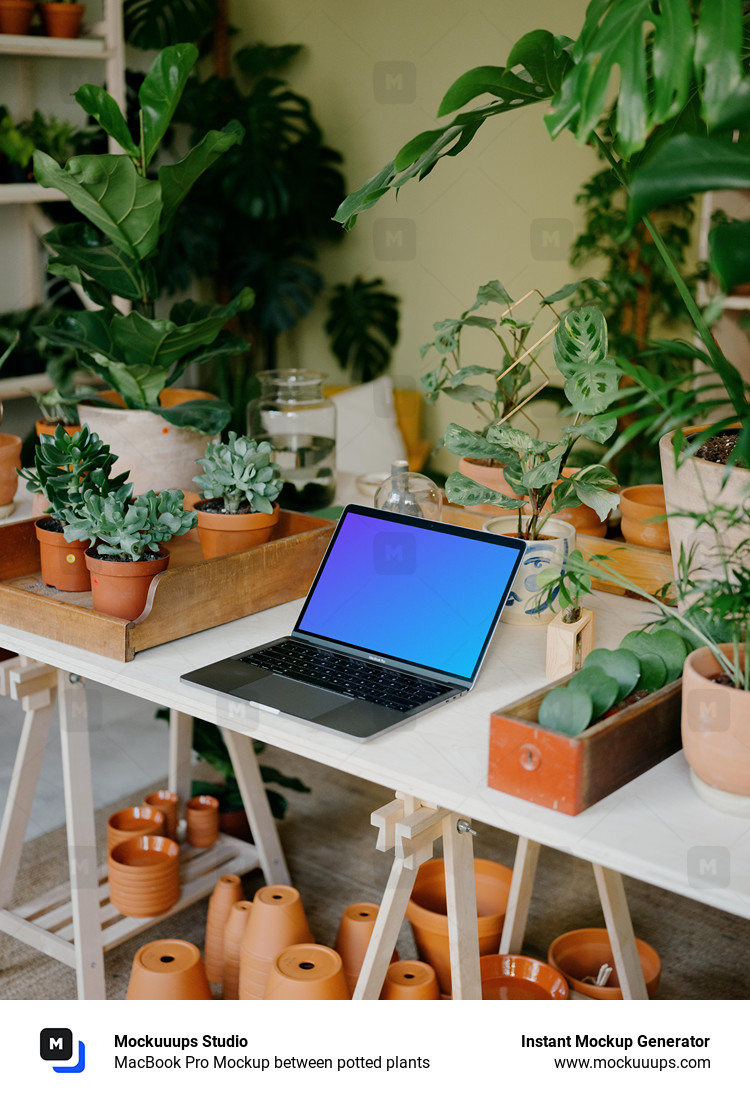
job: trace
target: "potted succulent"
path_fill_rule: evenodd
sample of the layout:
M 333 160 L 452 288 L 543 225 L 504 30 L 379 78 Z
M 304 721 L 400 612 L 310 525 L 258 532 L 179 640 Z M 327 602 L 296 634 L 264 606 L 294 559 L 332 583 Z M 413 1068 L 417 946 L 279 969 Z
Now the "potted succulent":
M 48 2 L 42 2 L 40 6 L 44 31 L 47 36 L 59 38 L 74 38 L 78 37 L 85 9 L 84 5 L 73 0 L 48 0 Z
M 78 507 L 63 509 L 63 520 L 67 542 L 88 540 L 92 547 L 84 555 L 91 575 L 94 609 L 127 620 L 137 619 L 145 608 L 152 578 L 168 567 L 169 551 L 162 546 L 173 537 L 184 534 L 193 528 L 197 520 L 195 513 L 183 509 L 184 496 L 181 490 L 165 490 L 157 495 L 152 489 L 132 500 L 122 491 L 103 495 L 94 489 L 85 489 Z
M 227 442 L 210 442 L 204 456 L 197 460 L 205 472 L 193 478 L 201 491 L 202 499 L 194 505 L 197 514 L 198 532 L 204 556 L 210 558 L 259 545 L 269 539 L 279 516 L 279 505 L 275 502 L 283 487 L 278 464 L 272 460 L 272 446 L 268 441 L 257 442 L 230 430 Z
M 210 131 L 175 164 L 161 164 L 155 174 L 152 166 L 198 54 L 193 45 L 174 45 L 160 52 L 138 90 L 140 130 L 134 139 L 117 104 L 103 88 L 85 84 L 74 96 L 78 102 L 124 150 L 119 154 L 90 154 L 71 157 L 63 167 L 39 149 L 34 154 L 34 176 L 41 185 L 61 189 L 84 219 L 57 227 L 43 238 L 53 257 L 49 270 L 79 285 L 98 308 L 62 312 L 39 331 L 54 345 L 73 348 L 81 365 L 102 377 L 111 389 L 82 406 L 82 419 L 113 446 L 131 475 L 136 493 L 145 488 L 190 488 L 196 459 L 203 452 L 207 438 L 225 428 L 231 409 L 223 402 L 201 398 L 172 405 L 164 396 L 189 366 L 219 354 L 245 350 L 245 342 L 226 331 L 225 323 L 252 303 L 252 291 L 244 288 L 226 306 L 188 300 L 175 302 L 166 318 L 157 316 L 156 303 L 161 291 L 155 274 L 157 253 L 192 185 L 223 153 L 242 138 L 242 127 L 231 122 L 221 131 Z

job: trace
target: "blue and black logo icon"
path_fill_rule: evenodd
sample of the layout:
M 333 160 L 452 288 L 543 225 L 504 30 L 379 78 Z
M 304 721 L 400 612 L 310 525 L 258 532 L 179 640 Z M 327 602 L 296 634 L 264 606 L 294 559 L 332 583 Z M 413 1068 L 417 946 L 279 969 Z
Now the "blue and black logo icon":
M 40 1055 L 43 1060 L 66 1063 L 72 1061 L 74 1043 L 72 1030 L 66 1028 L 43 1028 L 40 1033 Z M 56 1065 L 52 1067 L 56 1073 L 81 1073 L 85 1068 L 85 1047 L 83 1041 L 78 1041 L 77 1050 L 78 1057 L 76 1063 L 72 1065 Z

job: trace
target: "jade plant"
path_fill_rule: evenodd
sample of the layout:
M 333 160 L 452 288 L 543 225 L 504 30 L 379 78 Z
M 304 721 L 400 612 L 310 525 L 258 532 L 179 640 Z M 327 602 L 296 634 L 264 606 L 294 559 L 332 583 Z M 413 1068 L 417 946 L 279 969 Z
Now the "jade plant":
M 84 514 L 86 493 L 125 501 L 131 496 L 132 486 L 128 481 L 129 472 L 112 476 L 112 470 L 118 456 L 112 453 L 109 446 L 85 425 L 71 436 L 58 424 L 53 435 L 43 436 L 35 446 L 35 469 L 18 471 L 31 491 L 42 494 L 48 501 L 47 513 L 64 531 L 69 524 L 79 522 Z
M 150 490 L 131 501 L 120 492 L 103 496 L 93 489 L 83 491 L 83 500 L 76 510 L 70 508 L 63 511 L 64 532 L 66 540 L 70 542 L 77 540 L 95 542 L 97 556 L 132 562 L 150 560 L 159 555 L 163 543 L 192 529 L 198 521 L 194 512 L 184 510 L 182 490 L 164 490 L 158 494 Z
M 204 474 L 193 477 L 204 500 L 222 498 L 225 513 L 254 512 L 273 513 L 273 503 L 280 494 L 283 484 L 279 476 L 279 465 L 273 461 L 271 443 L 264 441 L 258 443 L 246 436 L 238 436 L 236 432 L 230 430 L 227 442 L 210 442 L 203 457 L 197 460 L 204 470 Z

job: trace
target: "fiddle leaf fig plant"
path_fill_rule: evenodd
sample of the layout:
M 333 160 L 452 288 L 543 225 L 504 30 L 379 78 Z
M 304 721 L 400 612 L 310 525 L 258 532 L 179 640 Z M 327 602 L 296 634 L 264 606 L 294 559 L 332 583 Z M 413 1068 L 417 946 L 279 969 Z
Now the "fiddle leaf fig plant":
M 225 512 L 231 514 L 246 511 L 272 513 L 273 503 L 280 494 L 283 484 L 279 476 L 279 465 L 273 461 L 271 444 L 265 440 L 258 444 L 246 436 L 238 436 L 236 432 L 230 430 L 227 443 L 215 442 L 208 443 L 204 457 L 197 460 L 205 472 L 193 479 L 201 490 L 203 499 L 222 498 Z
M 86 540 L 96 544 L 97 556 L 135 562 L 151 559 L 160 552 L 161 544 L 192 529 L 197 523 L 196 513 L 183 509 L 184 497 L 181 490 L 164 490 L 157 494 L 152 489 L 132 500 L 118 493 L 103 496 L 95 489 L 86 489 L 80 504 L 76 509 L 68 508 L 63 511 L 64 533 L 67 541 Z
M 226 331 L 226 323 L 253 303 L 252 290 L 243 288 L 225 305 L 185 301 L 173 305 L 167 319 L 155 316 L 159 289 L 155 265 L 160 244 L 195 182 L 225 152 L 242 139 L 243 128 L 231 121 L 219 131 L 208 131 L 177 163 L 161 163 L 154 174 L 153 164 L 198 55 L 195 45 L 181 44 L 165 48 L 154 61 L 138 92 L 140 131 L 134 138 L 116 102 L 103 88 L 84 84 L 74 97 L 124 152 L 73 156 L 62 167 L 39 149 L 34 154 L 35 179 L 44 186 L 61 190 L 85 220 L 57 227 L 43 238 L 53 257 L 48 270 L 80 286 L 98 309 L 64 312 L 40 332 L 54 344 L 74 349 L 81 365 L 95 371 L 118 393 L 128 408 L 153 410 L 172 423 L 214 433 L 225 426 L 231 413 L 227 405 L 213 401 L 196 401 L 166 409 L 158 405 L 159 392 L 179 379 L 189 364 L 200 363 L 218 354 L 246 350 L 246 342 Z M 118 298 L 130 304 L 127 312 L 119 307 Z

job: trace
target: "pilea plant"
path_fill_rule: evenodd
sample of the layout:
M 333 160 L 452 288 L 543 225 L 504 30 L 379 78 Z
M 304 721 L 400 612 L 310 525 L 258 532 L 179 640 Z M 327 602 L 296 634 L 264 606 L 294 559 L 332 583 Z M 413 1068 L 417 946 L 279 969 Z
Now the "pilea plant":
M 224 511 L 233 514 L 243 511 L 263 512 L 269 514 L 273 511 L 273 503 L 280 494 L 283 484 L 279 476 L 279 465 L 272 460 L 272 447 L 266 440 L 258 443 L 246 436 L 241 436 L 230 430 L 227 443 L 210 442 L 203 457 L 197 460 L 204 470 L 204 474 L 194 477 L 195 482 L 201 490 L 203 499 L 222 498 Z
M 84 490 L 82 503 L 77 508 L 64 510 L 65 536 L 68 541 L 83 540 L 96 541 L 96 552 L 98 556 L 133 562 L 148 560 L 159 555 L 161 544 L 192 529 L 197 522 L 197 515 L 183 509 L 183 494 L 181 490 L 164 490 L 157 495 L 152 489 L 130 501 L 120 492 L 103 496 L 93 489 Z

